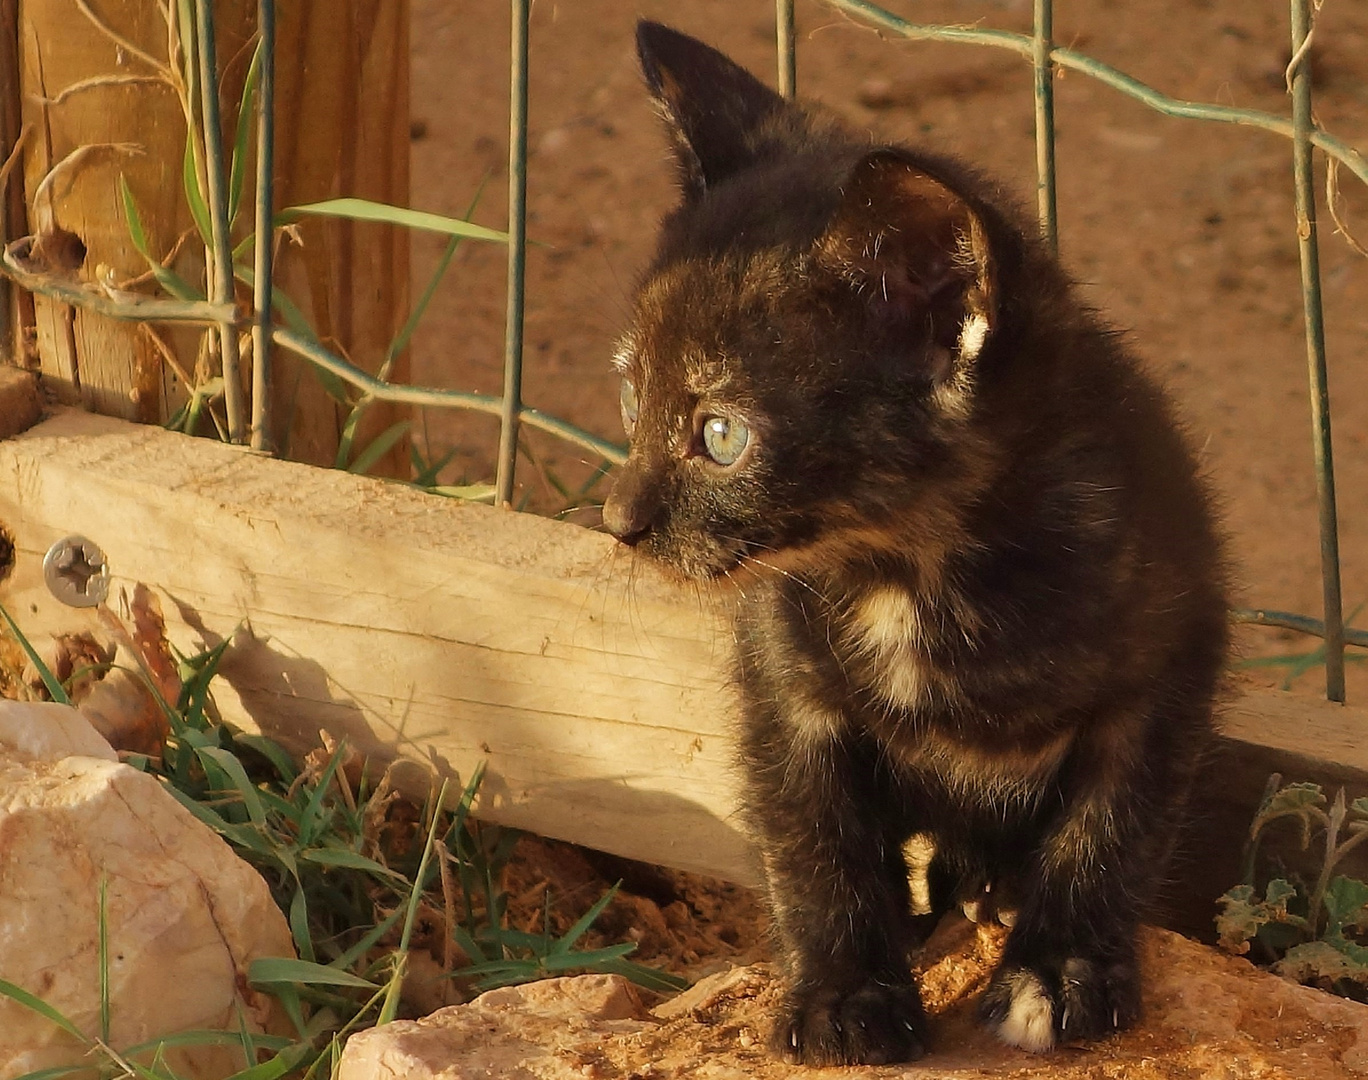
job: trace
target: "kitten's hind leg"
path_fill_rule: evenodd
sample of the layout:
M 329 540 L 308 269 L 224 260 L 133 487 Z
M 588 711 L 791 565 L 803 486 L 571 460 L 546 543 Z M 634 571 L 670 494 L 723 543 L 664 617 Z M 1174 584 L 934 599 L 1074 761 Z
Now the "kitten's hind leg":
M 774 1032 L 774 1049 L 788 1060 L 816 1065 L 882 1064 L 916 1060 L 925 1049 L 925 1022 L 919 992 L 909 969 L 908 953 L 914 939 L 906 865 L 901 848 L 907 834 L 891 824 L 900 816 L 890 805 L 891 789 L 879 773 L 876 751 L 852 739 L 795 737 L 778 718 L 752 716 L 747 748 L 750 768 L 749 815 L 762 848 L 776 930 L 784 960 L 787 989 Z

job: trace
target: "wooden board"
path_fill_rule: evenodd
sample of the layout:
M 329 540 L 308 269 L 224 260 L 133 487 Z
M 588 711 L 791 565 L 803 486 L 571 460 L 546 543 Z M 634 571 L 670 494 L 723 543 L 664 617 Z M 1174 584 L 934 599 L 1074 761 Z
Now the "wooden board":
M 77 531 L 104 548 L 118 586 L 141 581 L 157 586 L 180 647 L 210 645 L 243 628 L 225 663 L 218 701 L 229 719 L 254 724 L 300 749 L 315 745 L 320 727 L 345 736 L 369 753 L 404 756 L 461 779 L 482 759 L 490 765 L 478 810 L 484 817 L 633 857 L 754 882 L 748 850 L 734 821 L 727 728 L 733 709 L 724 676 L 728 647 L 726 621 L 640 567 L 633 568 L 608 536 L 545 519 L 432 497 L 395 484 L 253 456 L 248 451 L 69 410 L 0 446 L 0 517 L 15 533 L 21 564 L 0 597 L 27 626 L 40 632 L 79 624 L 80 614 L 47 598 L 36 569 L 49 544 Z
M 49 544 L 69 532 L 81 532 L 105 548 L 118 586 L 143 581 L 158 588 L 178 646 L 198 649 L 237 632 L 216 696 L 227 719 L 261 728 L 301 750 L 314 746 L 320 727 L 347 737 L 371 754 L 408 757 L 432 774 L 462 779 L 483 759 L 490 768 L 478 810 L 484 817 L 639 859 L 755 884 L 756 866 L 737 820 L 730 737 L 736 703 L 725 679 L 732 648 L 722 601 L 667 583 L 605 536 L 565 523 L 431 497 L 398 485 L 264 458 L 239 449 L 68 410 L 0 446 L 0 518 L 15 534 L 21 562 L 0 598 L 35 635 L 76 628 L 84 616 L 48 597 L 37 565 Z M 1196 792 L 1194 826 L 1181 848 L 1171 922 L 1192 931 L 1210 930 L 1211 900 L 1234 882 L 1245 831 L 1270 771 L 1368 794 L 1368 711 L 1268 691 L 1236 698 L 1225 710 L 1225 736 L 1208 762 Z

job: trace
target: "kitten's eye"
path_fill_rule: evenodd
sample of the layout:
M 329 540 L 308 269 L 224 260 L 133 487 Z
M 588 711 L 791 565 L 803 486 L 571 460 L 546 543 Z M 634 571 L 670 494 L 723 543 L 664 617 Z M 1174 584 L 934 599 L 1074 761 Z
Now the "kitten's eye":
M 637 421 L 639 408 L 637 393 L 633 384 L 629 379 L 623 379 L 620 392 L 620 403 L 625 431 L 630 437 Z
M 743 421 L 734 418 L 712 417 L 705 420 L 703 427 L 703 442 L 709 457 L 719 465 L 727 466 L 735 463 L 744 451 L 749 439 L 749 428 Z

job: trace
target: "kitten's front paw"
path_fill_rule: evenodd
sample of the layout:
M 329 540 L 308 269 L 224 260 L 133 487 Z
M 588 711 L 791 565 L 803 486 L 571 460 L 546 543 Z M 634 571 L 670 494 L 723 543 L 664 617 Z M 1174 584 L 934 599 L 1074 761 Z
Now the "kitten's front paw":
M 1133 963 L 1123 961 L 1106 964 L 1072 956 L 1059 965 L 1045 964 L 1030 967 L 1004 965 L 994 975 L 979 1007 L 982 1018 L 1004 1042 L 1035 1052 L 1048 1051 L 1059 1043 L 1092 1040 L 1132 1026 L 1139 1013 L 1139 978 Z
M 782 1008 L 774 1034 L 774 1049 L 789 1062 L 813 1065 L 870 1065 L 908 1062 L 922 1057 L 926 1048 L 925 1017 L 918 991 L 912 984 L 892 985 L 871 981 L 849 993 L 820 987 L 801 989 L 790 994 Z

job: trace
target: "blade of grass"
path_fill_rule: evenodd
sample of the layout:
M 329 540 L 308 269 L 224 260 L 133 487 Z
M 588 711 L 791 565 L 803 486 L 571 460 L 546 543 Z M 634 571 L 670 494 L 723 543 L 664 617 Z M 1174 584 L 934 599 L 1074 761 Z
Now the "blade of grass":
M 248 970 L 248 983 L 257 988 L 271 987 L 279 984 L 339 986 L 372 990 L 379 989 L 379 985 L 334 966 L 285 957 L 264 957 L 253 960 Z
M 71 699 L 51 670 L 44 662 L 5 608 L 0 604 L 0 614 L 12 635 L 18 643 L 34 666 L 53 701 L 62 704 L 71 705 Z
M 508 233 L 482 227 L 456 218 L 391 205 L 364 199 L 347 197 L 288 207 L 284 215 L 314 215 L 340 217 L 353 220 L 386 224 L 491 242 L 508 243 Z
M 687 988 L 690 984 L 688 979 L 641 964 L 624 959 L 611 959 L 595 965 L 597 970 L 604 973 L 619 974 L 640 986 L 659 992 L 677 992 Z
M 252 130 L 251 118 L 252 104 L 260 74 L 262 54 L 262 42 L 258 39 L 244 82 L 238 110 L 232 158 L 230 169 L 229 218 L 230 225 L 236 220 L 240 206 L 244 180 L 249 136 Z
M 205 765 L 212 762 L 227 775 L 232 782 L 233 787 L 241 795 L 243 804 L 252 823 L 259 828 L 264 828 L 266 824 L 265 812 L 256 787 L 247 776 L 246 772 L 238 758 L 229 751 L 220 748 L 206 747 L 195 751 Z
M 328 789 L 349 748 L 345 739 L 339 742 L 313 789 L 303 811 L 300 816 L 299 831 L 300 844 L 306 847 L 313 846 L 318 839 L 320 826 L 324 820 L 324 800 Z
M 296 889 L 289 908 L 288 921 L 297 949 L 302 959 L 311 963 L 317 961 L 308 922 L 308 906 L 303 886 L 296 877 Z
M 210 683 L 216 674 L 224 654 L 240 626 L 231 634 L 225 637 L 215 646 L 198 657 L 188 676 L 185 672 L 181 673 L 183 692 L 186 703 L 182 711 L 186 725 L 192 729 L 202 729 L 204 725 L 204 710 L 209 697 Z
M 577 498 L 582 499 L 588 496 L 595 486 L 605 477 L 609 474 L 613 465 L 605 459 L 579 489 L 577 493 Z
M 616 895 L 621 883 L 620 881 L 613 886 L 583 915 L 567 930 L 551 949 L 550 955 L 554 956 L 567 954 L 579 938 L 587 931 Z
M 299 1036 L 302 1039 L 308 1038 L 309 1025 L 303 1014 L 302 1002 L 296 986 L 290 983 L 273 984 L 271 993 L 281 1004 Z
M 401 874 L 371 859 L 353 851 L 329 848 L 312 848 L 300 852 L 300 859 L 324 866 L 353 869 L 377 875 L 398 879 L 407 883 L 407 879 Z
M 265 857 L 272 858 L 277 857 L 277 852 L 261 833 L 254 828 L 226 821 L 215 810 L 187 794 L 174 784 L 167 782 L 165 786 L 166 790 L 197 819 L 238 846 Z
M 440 459 L 424 462 L 416 446 L 410 446 L 411 456 L 415 476 L 413 482 L 416 487 L 427 488 L 436 485 L 439 475 L 454 458 L 459 448 L 452 446 Z
M 100 1040 L 107 1044 L 110 1040 L 110 1001 L 108 903 L 108 875 L 102 871 L 99 888 L 98 929 L 98 953 L 100 1000 Z
M 369 931 L 350 948 L 329 964 L 340 969 L 348 969 L 383 937 L 398 921 L 403 912 L 404 908 L 398 908 Z
M 562 972 L 579 968 L 591 968 L 608 961 L 620 959 L 634 951 L 637 947 L 636 942 L 626 942 L 604 947 L 598 949 L 564 953 L 553 952 L 540 957 L 540 963 L 547 972 Z
M 92 1043 L 73 1023 L 57 1010 L 39 998 L 20 987 L 4 979 L 0 979 L 0 994 L 48 1020 L 65 1032 L 78 1040 L 83 1045 L 91 1047 Z
M 273 740 L 264 736 L 247 733 L 236 733 L 232 736 L 234 743 L 245 747 L 266 758 L 276 770 L 280 780 L 287 784 L 291 783 L 297 775 L 297 771 L 292 760 L 283 748 Z
M 405 918 L 398 947 L 394 955 L 394 967 L 377 1023 L 382 1024 L 392 1021 L 397 1014 L 400 992 L 407 963 L 407 955 L 419 904 L 422 894 L 426 869 L 431 858 L 433 846 L 445 799 L 448 783 L 444 780 L 432 809 L 432 819 L 428 830 L 422 855 L 408 899 Z
M 188 131 L 183 160 L 182 179 L 188 207 L 201 238 L 206 247 L 212 247 L 210 217 L 200 188 L 192 134 Z
M 225 1080 L 275 1080 L 297 1069 L 314 1052 L 310 1042 L 298 1042 L 282 1050 L 272 1058 L 228 1076 Z
M 243 1053 L 243 1061 L 249 1065 L 258 1060 L 258 1049 L 257 1044 L 249 1028 L 240 998 L 234 998 L 234 1009 L 238 1025 L 238 1041 Z
M 223 381 L 220 376 L 216 376 L 191 389 L 191 398 L 188 404 L 183 429 L 184 433 L 193 435 L 197 433 L 202 415 L 207 407 L 223 393 Z
M 417 303 L 413 307 L 406 321 L 387 348 L 381 377 L 386 378 L 395 358 L 404 351 L 427 309 L 459 248 L 463 237 L 453 235 L 449 240 L 447 246 Z M 463 216 L 468 220 L 477 207 L 491 173 L 486 172 Z
M 121 174 L 119 178 L 120 193 L 131 240 L 159 284 L 167 293 L 181 300 L 202 301 L 206 298 L 199 293 L 176 272 L 165 266 L 152 254 L 136 203 L 125 177 Z
M 352 407 L 343 426 L 333 467 L 340 470 L 347 469 L 359 424 L 373 400 L 370 396 L 364 396 Z
M 59 1078 L 79 1074 L 90 1074 L 94 1072 L 94 1066 L 82 1063 L 84 1064 L 57 1066 L 25 1073 L 14 1078 L 14 1080 L 55 1080 Z
M 317 344 L 320 339 L 300 309 L 284 291 L 273 284 L 271 292 L 271 306 L 284 320 L 288 328 L 308 341 Z M 326 393 L 341 405 L 348 406 L 352 404 L 345 381 L 335 374 L 322 368 L 316 364 L 308 364 L 308 368 L 313 371 Z M 255 275 L 254 269 L 242 263 L 234 263 L 234 276 L 249 288 L 254 289 Z
M 375 438 L 357 457 L 348 468 L 349 473 L 364 474 L 377 464 L 410 429 L 412 422 L 407 419 L 393 424 Z

